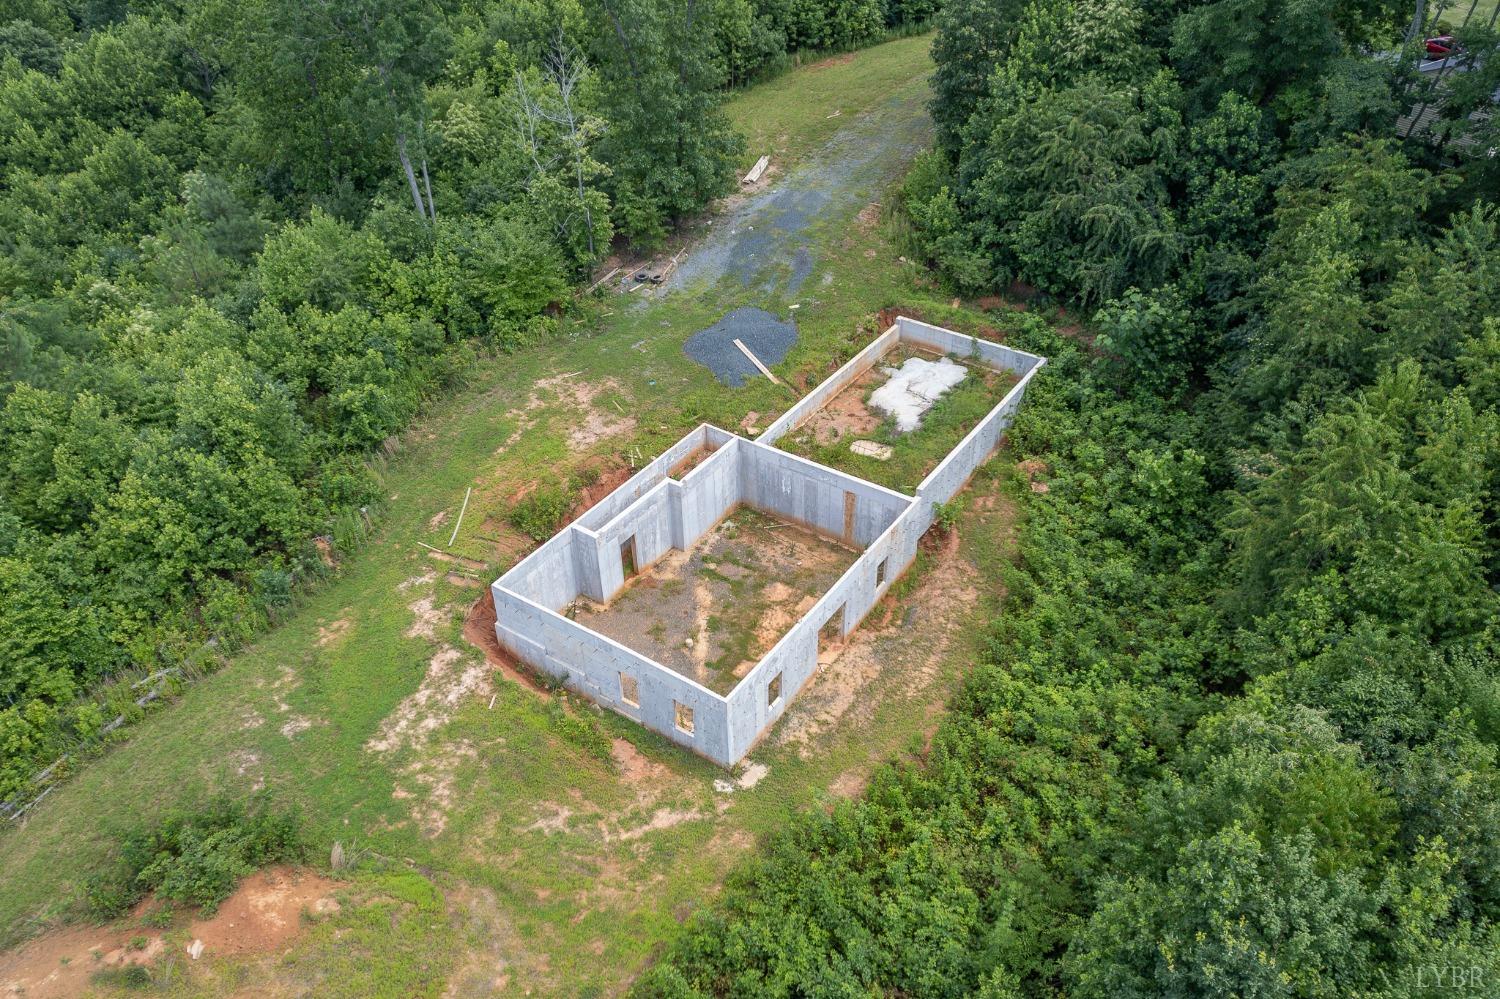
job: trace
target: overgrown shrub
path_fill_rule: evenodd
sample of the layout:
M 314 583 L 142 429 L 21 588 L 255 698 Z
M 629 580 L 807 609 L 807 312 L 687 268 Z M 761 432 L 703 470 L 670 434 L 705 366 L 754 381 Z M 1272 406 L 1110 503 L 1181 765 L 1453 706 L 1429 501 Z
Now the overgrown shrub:
M 542 486 L 516 503 L 507 517 L 511 525 L 537 542 L 544 541 L 553 535 L 571 506 L 573 498 L 568 490 L 557 486 Z
M 574 711 L 568 711 L 563 696 L 555 696 L 548 707 L 548 718 L 552 725 L 563 738 L 598 759 L 608 762 L 611 758 L 611 740 L 594 719 Z
M 151 891 L 159 898 L 196 906 L 211 915 L 244 876 L 269 863 L 300 860 L 304 848 L 296 812 L 272 811 L 261 798 L 247 804 L 224 798 L 213 801 L 201 811 L 170 814 L 154 827 L 133 831 L 122 837 L 116 865 L 92 878 L 85 887 L 85 899 L 90 913 L 101 920 L 116 917 Z

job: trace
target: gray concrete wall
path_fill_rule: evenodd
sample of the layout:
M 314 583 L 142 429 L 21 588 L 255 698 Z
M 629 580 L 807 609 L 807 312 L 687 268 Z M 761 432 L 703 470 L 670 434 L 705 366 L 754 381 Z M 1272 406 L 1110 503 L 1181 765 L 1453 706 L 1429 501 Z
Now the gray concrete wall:
M 595 530 L 618 515 L 648 491 L 667 478 L 672 468 L 700 447 L 709 444 L 717 447 L 736 437 L 732 434 L 703 423 L 642 468 L 574 522 L 580 526 Z
M 625 582 L 622 545 L 632 544 L 637 569 L 643 570 L 674 548 L 686 550 L 735 506 L 740 496 L 740 465 L 737 449 L 749 443 L 727 433 L 717 449 L 679 480 L 663 478 L 593 530 L 575 523 L 575 559 L 581 592 L 602 603 L 612 598 Z
M 729 754 L 736 762 L 748 753 L 817 671 L 821 629 L 833 619 L 838 619 L 840 639 L 852 631 L 914 559 L 918 534 L 910 535 L 908 526 L 917 510 L 914 503 L 846 571 L 815 604 L 735 687 L 728 696 Z M 781 699 L 770 703 L 768 693 L 773 678 L 781 676 Z M 882 560 L 886 562 L 884 580 L 876 583 L 877 567 Z M 838 669 L 837 661 L 826 668 Z
M 719 444 L 719 449 L 686 474 L 679 483 L 674 483 L 678 506 L 679 532 L 677 547 L 686 550 L 731 511 L 743 495 L 740 451 L 750 443 L 733 435 L 724 434 L 727 440 Z
M 982 419 L 918 486 L 917 495 L 929 509 L 932 504 L 948 502 L 960 491 L 974 473 L 997 448 L 1005 431 L 1012 422 L 1030 381 L 1041 366 L 1037 365 L 1027 372 L 994 409 Z
M 908 506 L 911 498 L 757 441 L 740 447 L 743 499 L 751 505 L 812 528 L 852 546 L 863 547 L 875 541 Z
M 876 364 L 899 340 L 899 325 L 892 325 L 776 420 L 756 438 L 757 442 L 769 445 L 798 426 L 826 404 L 846 386 Z
M 898 317 L 896 324 L 901 341 L 961 358 L 976 358 L 994 369 L 1025 375 L 1045 361 L 1040 356 L 948 330 L 909 317 Z
M 497 612 L 496 634 L 502 645 L 537 670 L 561 679 L 571 688 L 724 766 L 740 761 L 817 670 L 819 631 L 835 616 L 841 636 L 851 632 L 915 558 L 919 540 L 931 524 L 933 504 L 951 500 L 998 445 L 1043 358 L 903 317 L 752 442 L 708 425 L 698 427 L 495 582 L 491 591 Z M 620 544 L 632 538 L 637 566 L 642 569 L 674 547 L 687 550 L 742 501 L 864 549 L 852 565 L 726 698 L 557 613 L 582 593 L 599 600 L 611 598 L 624 582 Z M 879 360 L 899 340 L 1021 374 L 1021 380 L 908 497 L 769 446 Z M 673 467 L 705 444 L 718 449 L 677 481 L 668 477 Z M 674 724 L 677 702 L 694 709 L 693 733 L 685 733 Z M 623 701 L 620 674 L 636 678 L 639 705 Z M 781 697 L 770 703 L 769 685 L 780 675 Z
M 553 610 L 558 610 L 572 602 L 581 591 L 574 552 L 574 535 L 571 528 L 564 528 L 561 532 L 543 544 L 505 573 L 502 579 L 510 590 L 530 601 Z
M 490 587 L 497 611 L 496 633 L 499 643 L 533 668 L 562 681 L 571 689 L 722 765 L 731 765 L 738 760 L 729 753 L 728 705 L 724 698 L 620 644 L 554 612 L 518 596 L 497 582 Z M 693 733 L 682 732 L 675 724 L 676 701 L 693 708 Z M 639 706 L 628 704 L 622 698 L 621 673 L 636 677 Z

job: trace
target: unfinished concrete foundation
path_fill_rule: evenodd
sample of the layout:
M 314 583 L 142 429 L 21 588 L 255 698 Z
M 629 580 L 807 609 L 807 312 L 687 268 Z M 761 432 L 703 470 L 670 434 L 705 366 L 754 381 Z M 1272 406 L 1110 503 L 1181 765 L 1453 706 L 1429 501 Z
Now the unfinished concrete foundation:
M 565 682 L 570 688 L 725 766 L 739 761 L 790 703 L 818 666 L 819 648 L 843 640 L 915 558 L 918 541 L 932 524 L 934 506 L 951 500 L 998 444 L 1043 358 L 903 317 L 752 441 L 709 425 L 699 426 L 492 584 L 498 642 L 526 663 Z M 805 424 L 895 349 L 951 357 L 1014 385 L 907 494 L 774 446 L 780 438 Z

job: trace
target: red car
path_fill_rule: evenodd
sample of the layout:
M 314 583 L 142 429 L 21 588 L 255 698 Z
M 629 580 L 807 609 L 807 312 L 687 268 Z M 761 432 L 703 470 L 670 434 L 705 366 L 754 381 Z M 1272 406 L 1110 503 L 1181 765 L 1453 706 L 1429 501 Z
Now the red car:
M 1454 54 L 1459 49 L 1452 34 L 1426 38 L 1424 44 L 1426 53 L 1430 56 L 1441 58 Z

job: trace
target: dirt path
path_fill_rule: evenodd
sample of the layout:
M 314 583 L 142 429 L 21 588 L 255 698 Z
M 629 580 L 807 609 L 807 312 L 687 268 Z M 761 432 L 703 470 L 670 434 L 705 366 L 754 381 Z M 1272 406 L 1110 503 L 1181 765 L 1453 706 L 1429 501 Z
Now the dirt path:
M 819 221 L 851 217 L 870 202 L 930 142 L 930 123 L 921 98 L 897 98 L 849 120 L 812 158 L 781 175 L 759 192 L 728 198 L 706 234 L 691 246 L 663 287 L 666 293 L 700 284 L 713 284 L 727 277 L 737 278 L 747 288 L 758 286 L 765 292 L 795 298 L 818 264 L 811 230 Z

